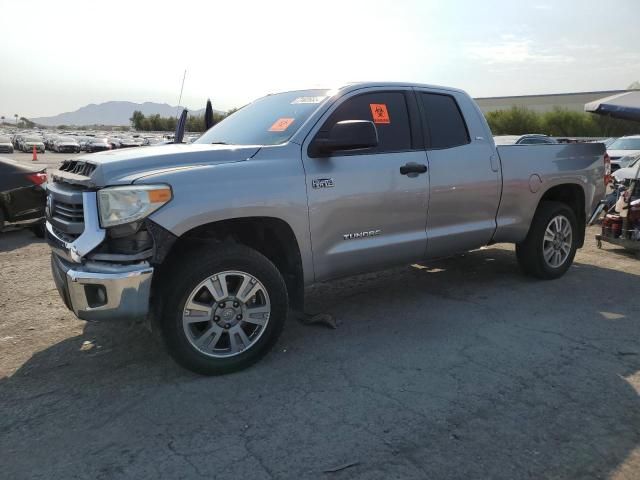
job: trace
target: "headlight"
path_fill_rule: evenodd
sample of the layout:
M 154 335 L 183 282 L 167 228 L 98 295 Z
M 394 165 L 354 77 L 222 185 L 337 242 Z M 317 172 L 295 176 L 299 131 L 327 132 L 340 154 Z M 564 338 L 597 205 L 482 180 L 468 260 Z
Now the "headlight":
M 171 200 L 172 196 L 171 189 L 166 185 L 141 185 L 137 186 L 108 187 L 98 191 L 98 203 L 101 225 L 105 228 L 137 221 L 146 217 Z

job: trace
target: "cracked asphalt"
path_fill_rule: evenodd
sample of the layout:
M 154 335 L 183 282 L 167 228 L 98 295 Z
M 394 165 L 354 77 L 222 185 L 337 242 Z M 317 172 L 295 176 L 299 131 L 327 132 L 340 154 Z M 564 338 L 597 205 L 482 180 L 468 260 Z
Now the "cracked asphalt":
M 640 261 L 612 246 L 596 251 L 591 228 L 586 248 L 579 252 L 575 265 L 563 279 L 545 283 L 521 276 L 510 246 L 496 246 L 427 265 L 403 267 L 320 285 L 309 290 L 309 311 L 332 313 L 339 323 L 336 330 L 290 321 L 276 349 L 255 367 L 229 376 L 210 378 L 196 376 L 176 366 L 141 325 L 85 323 L 74 318 L 61 304 L 49 273 L 47 247 L 25 231 L 0 234 L 0 476 L 9 479 L 189 479 L 193 478 L 392 479 L 640 478 L 640 282 Z

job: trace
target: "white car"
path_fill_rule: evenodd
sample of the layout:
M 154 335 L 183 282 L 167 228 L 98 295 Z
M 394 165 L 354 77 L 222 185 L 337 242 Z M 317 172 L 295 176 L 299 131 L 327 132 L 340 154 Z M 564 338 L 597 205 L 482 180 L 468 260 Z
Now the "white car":
M 626 167 L 620 168 L 612 174 L 616 181 L 620 183 L 626 183 L 631 180 L 635 178 L 637 173 L 640 166 L 640 154 L 636 155 L 627 157 L 623 157 L 623 159 L 627 165 Z
M 629 163 L 633 160 L 633 156 L 640 155 L 640 135 L 635 135 L 629 136 L 620 137 L 607 148 L 607 152 L 611 160 L 612 171 L 622 168 L 627 167 Z

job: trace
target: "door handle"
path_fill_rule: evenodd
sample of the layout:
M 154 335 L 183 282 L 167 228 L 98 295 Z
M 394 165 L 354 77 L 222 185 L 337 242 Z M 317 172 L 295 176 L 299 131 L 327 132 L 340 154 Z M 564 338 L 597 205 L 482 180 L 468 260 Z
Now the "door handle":
M 427 172 L 427 165 L 411 162 L 410 162 L 400 167 L 400 172 L 402 175 L 419 174 Z

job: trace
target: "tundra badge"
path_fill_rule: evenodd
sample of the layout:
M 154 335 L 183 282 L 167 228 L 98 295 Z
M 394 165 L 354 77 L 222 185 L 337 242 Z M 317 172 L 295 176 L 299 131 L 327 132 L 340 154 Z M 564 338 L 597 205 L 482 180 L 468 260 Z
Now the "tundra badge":
M 343 235 L 344 240 L 358 239 L 363 238 L 377 236 L 381 235 L 381 230 L 377 229 L 379 230 L 375 230 L 360 232 L 352 233 Z

